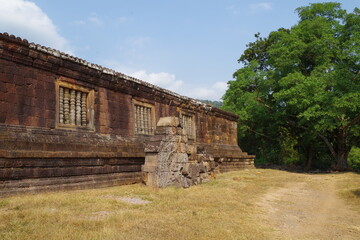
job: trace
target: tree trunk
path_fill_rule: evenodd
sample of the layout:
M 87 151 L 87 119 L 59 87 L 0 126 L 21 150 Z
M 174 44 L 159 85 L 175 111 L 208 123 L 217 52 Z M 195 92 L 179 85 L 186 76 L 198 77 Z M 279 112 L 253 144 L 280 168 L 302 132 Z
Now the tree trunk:
M 344 150 L 346 151 L 340 152 L 342 153 L 338 152 L 337 156 L 338 154 L 336 161 L 337 162 L 336 165 L 336 169 L 342 171 L 347 170 L 349 168 L 348 165 L 347 161 L 347 157 L 349 153 L 349 151 L 348 151 Z
M 343 129 L 340 129 L 339 132 L 337 139 L 337 145 L 336 164 L 336 168 L 341 171 L 347 170 L 348 168 L 347 158 L 350 150 L 350 148 L 346 146 L 345 135 L 345 133 Z
M 347 158 L 350 151 L 351 147 L 348 147 L 346 143 L 346 133 L 345 135 L 346 128 L 340 128 L 337 137 L 337 146 L 336 152 L 333 146 L 325 136 L 320 134 L 319 135 L 324 141 L 328 147 L 331 154 L 334 158 L 336 162 L 335 169 L 341 171 L 347 170 L 348 168 Z
M 309 146 L 307 150 L 308 150 L 307 153 L 308 153 L 307 156 L 307 160 L 305 168 L 306 171 L 309 171 L 310 170 L 312 166 L 312 162 L 314 154 L 313 150 L 311 146 Z

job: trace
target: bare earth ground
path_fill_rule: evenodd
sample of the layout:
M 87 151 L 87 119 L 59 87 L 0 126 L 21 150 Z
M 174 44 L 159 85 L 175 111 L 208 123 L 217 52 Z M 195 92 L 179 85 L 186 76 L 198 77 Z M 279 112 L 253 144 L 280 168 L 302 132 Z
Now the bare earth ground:
M 276 189 L 272 189 L 262 196 L 258 206 L 261 213 L 260 218 L 265 223 L 270 225 L 274 230 L 274 238 L 279 239 L 360 239 L 360 217 L 359 213 L 351 209 L 339 196 L 336 186 L 338 179 L 333 175 L 306 175 L 302 182 L 289 182 L 283 187 Z

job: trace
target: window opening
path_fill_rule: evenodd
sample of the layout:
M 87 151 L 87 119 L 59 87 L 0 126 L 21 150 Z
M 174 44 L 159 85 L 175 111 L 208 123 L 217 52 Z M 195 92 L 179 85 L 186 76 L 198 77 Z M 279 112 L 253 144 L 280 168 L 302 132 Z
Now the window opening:
M 89 122 L 87 115 L 87 101 L 88 93 L 73 89 L 67 88 L 68 87 L 59 86 L 59 123 L 68 125 L 87 126 Z
M 135 133 L 138 134 L 153 134 L 153 130 L 154 130 L 152 126 L 153 126 L 151 118 L 151 111 L 152 111 L 151 107 L 149 107 L 135 104 Z

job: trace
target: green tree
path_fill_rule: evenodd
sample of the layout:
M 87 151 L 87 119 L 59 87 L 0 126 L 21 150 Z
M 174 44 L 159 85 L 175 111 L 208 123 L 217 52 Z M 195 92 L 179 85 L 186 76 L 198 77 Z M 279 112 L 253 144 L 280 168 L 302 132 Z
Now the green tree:
M 221 108 L 222 106 L 222 102 L 220 101 L 213 101 L 209 100 L 195 99 L 201 102 L 212 106 L 213 107 L 217 108 Z
M 239 60 L 244 66 L 234 73 L 235 81 L 230 81 L 228 90 L 223 98 L 225 110 L 233 111 L 240 116 L 239 125 L 239 143 L 246 142 L 251 152 L 274 161 L 284 162 L 296 158 L 299 162 L 302 158 L 308 169 L 313 164 L 313 160 L 326 159 L 332 159 L 337 169 L 347 169 L 347 157 L 352 146 L 359 146 L 360 141 L 360 11 L 357 7 L 352 14 L 342 9 L 339 3 L 318 3 L 296 9 L 300 19 L 298 24 L 289 29 L 280 29 L 270 33 L 268 37 L 262 39 L 259 33 L 255 35 L 256 41 L 249 44 Z

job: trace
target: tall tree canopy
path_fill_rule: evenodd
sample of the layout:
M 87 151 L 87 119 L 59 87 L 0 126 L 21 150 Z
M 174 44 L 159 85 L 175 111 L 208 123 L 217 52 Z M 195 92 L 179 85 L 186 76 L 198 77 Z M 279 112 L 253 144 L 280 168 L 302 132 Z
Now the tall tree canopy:
M 244 66 L 234 73 L 235 80 L 228 83 L 229 88 L 223 98 L 224 104 L 223 109 L 234 112 L 240 116 L 239 123 L 239 143 L 248 151 L 255 154 L 260 158 L 272 162 L 301 162 L 307 167 L 331 163 L 339 169 L 347 168 L 347 157 L 352 146 L 360 146 L 360 10 L 356 7 L 351 14 L 342 9 L 340 3 L 315 3 L 297 9 L 299 20 L 298 24 L 288 29 L 283 28 L 270 33 L 268 37 L 263 38 L 256 34 L 256 41 L 249 44 L 238 61 Z

